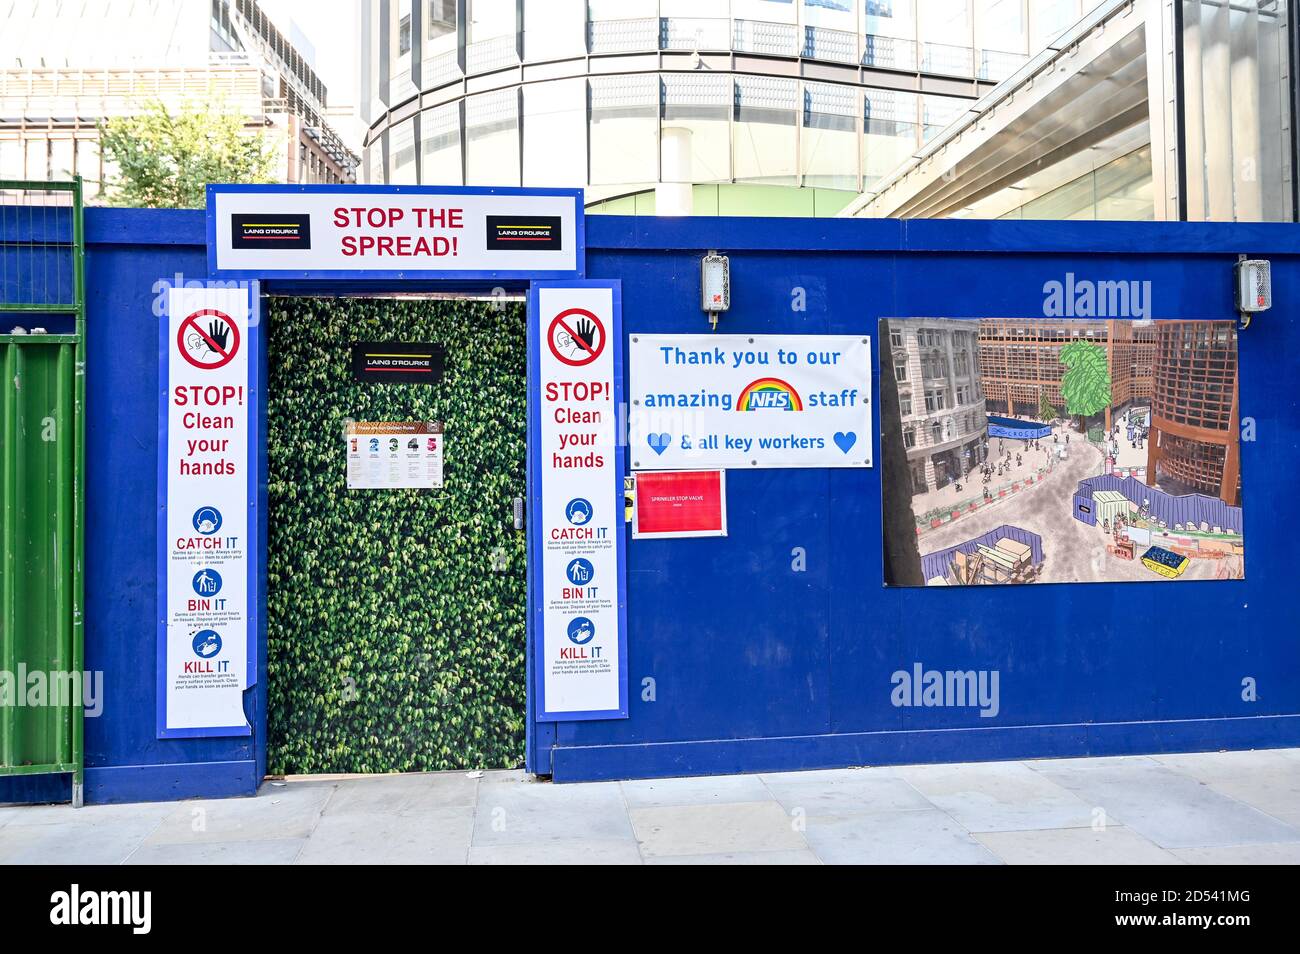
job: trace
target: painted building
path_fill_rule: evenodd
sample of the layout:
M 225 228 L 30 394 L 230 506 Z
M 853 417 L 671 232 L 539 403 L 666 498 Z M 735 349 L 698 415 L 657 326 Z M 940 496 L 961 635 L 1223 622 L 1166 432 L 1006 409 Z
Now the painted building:
M 901 424 L 914 493 L 942 488 L 985 460 L 988 422 L 981 382 L 980 357 L 976 333 L 970 321 L 941 319 L 890 320 L 889 325 L 892 362 L 899 398 Z
M 16 0 L 8 8 L 0 35 L 0 179 L 58 180 L 82 175 L 89 198 L 97 195 L 110 169 L 100 154 L 98 124 L 106 119 L 137 114 L 153 100 L 176 112 L 185 105 L 216 100 L 244 116 L 247 131 L 268 136 L 284 183 L 353 183 L 358 159 L 328 122 L 327 89 L 313 69 L 302 38 L 289 39 L 264 13 L 256 0 L 214 0 L 210 4 L 188 0 L 110 0 L 86 5 Z
M 890 172 L 1091 7 L 1095 0 L 885 0 L 374 0 L 362 0 L 362 118 L 369 126 L 363 161 L 367 182 L 584 187 L 592 212 L 830 216 Z
M 1109 429 L 1112 410 L 1149 401 L 1153 391 L 1152 356 L 1156 331 L 1152 323 L 1121 320 L 1071 319 L 998 319 L 979 321 L 980 380 L 991 413 L 1037 420 L 1044 397 L 1060 415 L 1065 413 L 1065 401 L 1060 388 L 1066 370 L 1060 359 L 1061 349 L 1075 341 L 1085 341 L 1105 349 L 1112 386 L 1112 404 L 1105 417 Z
M 1170 321 L 1158 323 L 1155 388 L 1147 472 L 1148 482 L 1170 482 L 1178 489 L 1217 496 L 1226 503 L 1239 507 L 1241 496 L 1237 354 L 1237 331 L 1235 322 Z
M 1230 221 L 1296 221 L 1298 208 L 1296 116 L 1300 113 L 1300 85 L 1294 80 L 1300 49 L 1295 0 L 1106 0 L 1026 63 L 847 208 L 845 214 L 872 217 L 933 217 Z

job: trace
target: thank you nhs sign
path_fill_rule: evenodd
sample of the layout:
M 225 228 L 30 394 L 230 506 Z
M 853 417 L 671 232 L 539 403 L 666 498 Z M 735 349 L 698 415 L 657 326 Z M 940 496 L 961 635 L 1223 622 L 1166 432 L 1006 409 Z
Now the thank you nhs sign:
M 863 335 L 796 335 L 784 336 L 708 335 L 631 335 L 628 344 L 630 373 L 629 436 L 631 466 L 638 471 L 723 468 L 870 467 L 872 458 L 870 337 Z

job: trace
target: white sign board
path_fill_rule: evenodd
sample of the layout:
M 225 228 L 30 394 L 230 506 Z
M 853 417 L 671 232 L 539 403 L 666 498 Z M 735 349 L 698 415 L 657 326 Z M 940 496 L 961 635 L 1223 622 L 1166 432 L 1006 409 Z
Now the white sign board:
M 349 489 L 384 489 L 407 488 L 434 489 L 442 487 L 445 441 L 442 422 L 353 422 L 346 425 L 345 444 L 347 464 L 347 485 Z
M 632 335 L 627 342 L 630 373 L 629 418 L 631 459 L 633 470 L 669 470 L 715 468 L 871 467 L 872 453 L 872 384 L 870 338 L 866 335 Z
M 533 511 L 541 522 L 534 565 L 541 564 L 536 600 L 540 638 L 535 639 L 539 694 L 538 721 L 624 718 L 627 714 L 622 568 L 624 524 L 623 469 L 617 439 L 618 397 L 616 355 L 620 339 L 616 288 L 607 285 L 537 287 L 529 319 L 535 323 L 531 353 L 534 365 L 534 471 L 537 475 Z
M 501 189 L 443 189 L 412 187 L 209 186 L 209 264 L 215 275 L 255 277 L 288 273 L 296 277 L 407 277 L 424 273 L 432 277 L 571 277 L 581 273 L 584 218 L 579 190 L 528 191 Z
M 250 735 L 242 695 L 250 683 L 249 625 L 254 596 L 249 589 L 249 557 L 254 529 L 249 503 L 256 481 L 250 460 L 252 409 L 255 399 L 250 386 L 250 293 L 248 289 L 174 288 L 167 293 L 168 314 L 163 332 L 163 401 L 166 427 L 160 449 L 163 454 L 160 521 L 163 525 L 159 579 L 160 616 L 158 737 Z

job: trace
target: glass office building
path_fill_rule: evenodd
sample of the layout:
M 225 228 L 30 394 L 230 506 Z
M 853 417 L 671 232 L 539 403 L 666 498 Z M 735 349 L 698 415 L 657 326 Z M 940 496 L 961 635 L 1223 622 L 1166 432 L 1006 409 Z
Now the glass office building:
M 844 213 L 859 216 L 1230 221 L 1295 221 L 1298 207 L 1296 118 L 1300 111 L 1295 70 L 1300 59 L 1295 0 L 1107 0 L 1040 52 L 901 165 L 868 188 Z
M 466 185 L 584 186 L 593 211 L 793 215 L 832 215 L 887 176 L 1097 4 L 1090 0 L 543 0 L 362 0 L 362 116 L 369 125 L 363 169 L 370 182 Z

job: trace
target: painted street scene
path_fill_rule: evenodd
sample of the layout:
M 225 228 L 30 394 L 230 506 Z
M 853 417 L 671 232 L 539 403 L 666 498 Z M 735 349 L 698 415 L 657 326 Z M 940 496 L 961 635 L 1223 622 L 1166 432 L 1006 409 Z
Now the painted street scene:
M 898 423 L 908 463 L 910 501 L 924 582 L 933 586 L 1052 582 L 1146 581 L 1244 578 L 1236 330 L 1232 321 L 1021 319 L 909 319 L 882 321 L 881 340 L 888 343 L 898 395 Z M 908 498 L 886 491 L 888 502 Z

